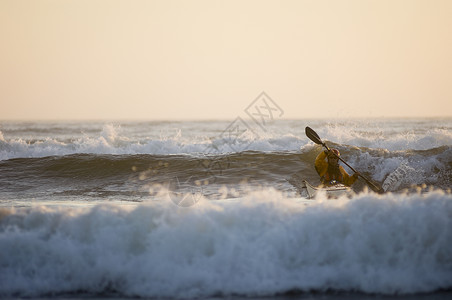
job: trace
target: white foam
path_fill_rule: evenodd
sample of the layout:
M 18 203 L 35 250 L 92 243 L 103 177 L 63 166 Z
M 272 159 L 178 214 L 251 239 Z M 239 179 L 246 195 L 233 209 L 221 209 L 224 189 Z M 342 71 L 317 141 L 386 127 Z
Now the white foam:
M 409 153 L 401 152 L 392 154 L 393 157 L 387 157 L 383 153 L 373 157 L 368 153 L 362 153 L 355 157 L 351 157 L 348 162 L 357 169 L 361 171 L 367 171 L 372 174 L 372 178 L 377 181 L 382 182 L 387 185 L 388 191 L 397 191 L 397 186 L 406 185 L 435 184 L 445 185 L 445 182 L 438 182 L 448 178 L 452 171 L 447 167 L 447 163 L 451 161 L 452 157 L 452 147 L 447 147 L 443 152 L 432 155 L 425 155 L 422 153 Z
M 299 149 L 300 145 L 307 142 L 290 134 L 278 137 L 271 135 L 264 137 L 253 135 L 244 135 L 237 139 L 219 136 L 212 138 L 208 138 L 202 135 L 198 136 L 184 135 L 178 129 L 175 134 L 167 135 L 160 135 L 160 137 L 144 138 L 129 137 L 123 132 L 121 127 L 110 124 L 105 124 L 98 136 L 84 135 L 76 139 L 64 140 L 49 137 L 39 140 L 27 140 L 22 138 L 5 140 L 0 139 L 0 160 L 23 157 L 27 158 L 37 157 L 65 155 L 82 153 L 101 154 L 189 154 L 205 153 L 218 154 L 251 150 L 260 151 L 295 151 Z
M 181 208 L 168 201 L 154 201 L 136 206 L 107 205 L 82 208 L 52 207 L 37 206 L 26 209 L 4 209 L 0 211 L 0 296 L 36 296 L 78 291 L 97 293 L 111 288 L 124 296 L 193 298 L 220 295 L 268 296 L 294 289 L 306 291 L 340 290 L 387 294 L 402 294 L 434 291 L 452 287 L 452 195 L 441 192 L 405 195 L 388 194 L 383 196 L 372 194 L 361 194 L 350 200 L 320 201 L 308 206 L 301 205 L 270 189 L 252 193 L 237 201 L 201 201 L 190 208 Z
M 340 144 L 379 149 L 385 149 L 390 151 L 409 150 L 426 150 L 446 145 L 452 145 L 452 131 L 448 129 L 435 127 L 436 124 L 429 124 L 422 126 L 418 124 L 403 123 L 398 125 L 400 128 L 391 127 L 391 123 L 387 124 L 381 123 L 374 124 L 373 122 L 367 123 L 363 121 L 357 123 L 353 122 L 344 124 L 333 124 L 319 128 L 318 133 L 323 140 L 330 141 Z
M 398 190 L 400 186 L 405 185 L 410 185 L 422 184 L 426 178 L 422 169 L 417 170 L 410 166 L 408 164 L 406 161 L 403 161 L 397 168 L 395 171 L 391 172 L 389 176 L 385 180 L 382 185 L 382 188 L 386 191 L 394 191 Z
M 111 124 L 80 124 L 80 132 L 77 133 L 77 124 L 68 123 L 57 126 L 53 124 L 27 124 L 23 126 L 17 123 L 6 127 L 8 134 L 0 132 L 0 160 L 22 157 L 38 157 L 82 153 L 105 154 L 166 154 L 225 153 L 249 150 L 260 151 L 295 151 L 309 147 L 313 144 L 304 134 L 305 123 L 301 121 L 293 122 L 279 122 L 265 131 L 248 131 L 235 138 L 232 133 L 224 131 L 229 123 L 216 122 L 153 124 L 127 123 L 123 126 Z M 452 131 L 447 127 L 450 121 L 444 121 L 445 126 L 440 127 L 435 123 L 400 122 L 393 126 L 382 121 L 376 124 L 364 121 L 347 123 L 319 124 L 315 127 L 322 140 L 339 144 L 390 151 L 423 150 L 452 145 Z M 27 133 L 35 127 L 39 134 Z M 89 134 L 82 134 L 85 129 Z

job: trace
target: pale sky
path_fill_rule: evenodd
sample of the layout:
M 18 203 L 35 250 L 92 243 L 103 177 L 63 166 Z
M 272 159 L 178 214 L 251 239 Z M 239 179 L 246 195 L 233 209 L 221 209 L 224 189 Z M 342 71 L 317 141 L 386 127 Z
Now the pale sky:
M 452 116 L 452 1 L 431 0 L 279 1 L 213 0 L 197 1 L 46 0 L 0 0 L 0 119 L 148 119 L 231 119 L 243 114 L 245 108 L 264 90 L 284 112 L 284 118 L 421 117 Z

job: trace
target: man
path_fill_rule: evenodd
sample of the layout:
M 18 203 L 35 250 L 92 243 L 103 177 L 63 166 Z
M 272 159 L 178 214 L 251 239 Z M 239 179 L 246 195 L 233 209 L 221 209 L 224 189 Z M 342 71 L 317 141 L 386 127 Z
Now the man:
M 328 151 L 326 150 L 321 152 L 317 157 L 315 161 L 315 168 L 317 172 L 321 178 L 322 183 L 325 185 L 333 185 L 336 183 L 341 183 L 345 185 L 350 186 L 358 179 L 359 173 L 355 173 L 351 176 L 345 171 L 343 167 L 338 164 L 339 160 L 340 152 L 336 149 L 333 148 Z

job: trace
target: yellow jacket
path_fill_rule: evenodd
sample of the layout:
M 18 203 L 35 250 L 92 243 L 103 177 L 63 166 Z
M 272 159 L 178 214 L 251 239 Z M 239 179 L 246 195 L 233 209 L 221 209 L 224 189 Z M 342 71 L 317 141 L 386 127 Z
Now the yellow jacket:
M 342 166 L 339 166 L 339 169 L 341 177 L 338 178 L 332 174 L 328 174 L 328 164 L 327 155 L 323 150 L 317 157 L 315 161 L 315 168 L 321 178 L 323 184 L 328 184 L 331 180 L 335 180 L 345 185 L 350 186 L 357 180 L 358 176 L 357 173 L 351 176 L 346 172 Z

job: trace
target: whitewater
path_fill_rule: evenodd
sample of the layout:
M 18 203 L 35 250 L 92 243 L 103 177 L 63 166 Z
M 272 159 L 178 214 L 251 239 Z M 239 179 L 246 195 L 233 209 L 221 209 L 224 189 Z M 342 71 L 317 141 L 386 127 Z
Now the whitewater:
M 285 297 L 335 297 L 339 295 L 379 297 L 404 297 L 448 299 L 452 287 L 452 118 L 435 119 L 336 120 L 327 122 L 320 120 L 281 120 L 260 129 L 247 120 L 248 128 L 235 137 L 229 130 L 231 121 L 135 122 L 0 122 L 0 298 L 54 298 L 63 297 L 87 298 L 100 297 L 178 298 Z M 302 179 L 318 185 L 319 179 L 313 165 L 315 157 L 322 149 L 303 134 L 306 126 L 313 128 L 328 145 L 339 149 L 343 158 L 358 171 L 383 187 L 386 193 L 379 195 L 367 189 L 366 181 L 360 180 L 353 186 L 355 195 L 330 200 L 322 192 L 314 200 L 306 200 L 297 183 Z
M 255 128 L 240 135 L 238 140 L 234 141 L 227 137 L 229 121 L 157 122 L 88 122 L 49 123 L 5 122 L 0 123 L 0 160 L 23 157 L 41 157 L 55 155 L 64 155 L 80 153 L 108 154 L 192 154 L 209 152 L 220 153 L 235 152 L 234 149 L 241 151 L 296 151 L 313 143 L 304 134 L 304 127 L 309 125 L 318 132 L 322 139 L 340 144 L 389 151 L 426 150 L 452 145 L 451 119 L 361 120 L 326 122 L 317 120 L 293 121 L 281 121 L 272 124 L 268 124 L 265 131 Z

